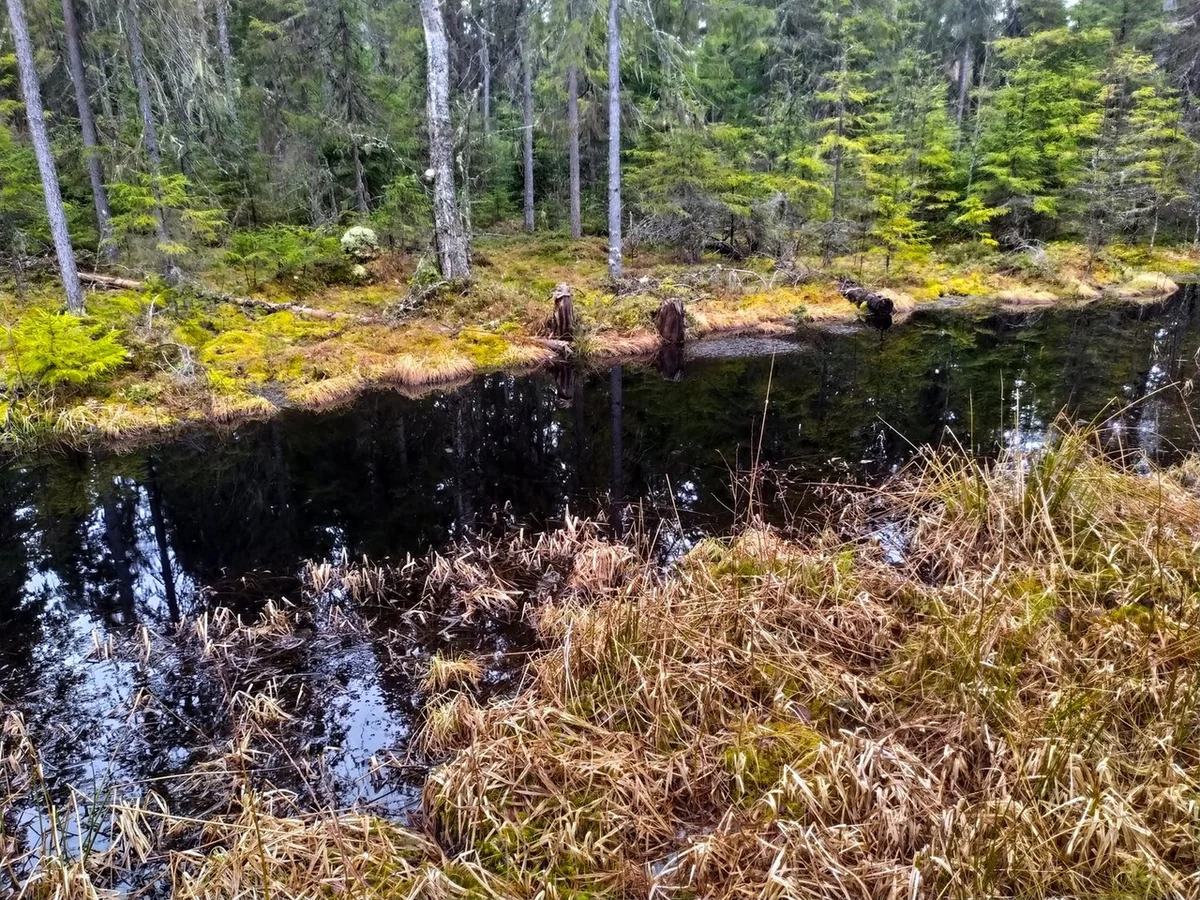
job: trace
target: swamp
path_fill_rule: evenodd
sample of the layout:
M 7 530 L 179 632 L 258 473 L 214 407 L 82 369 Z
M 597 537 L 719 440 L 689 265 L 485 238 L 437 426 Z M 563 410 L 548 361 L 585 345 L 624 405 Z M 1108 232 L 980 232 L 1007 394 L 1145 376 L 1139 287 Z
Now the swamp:
M 1200 900 L 1200 0 L 8 0 L 0 42 L 0 895 L 18 900 Z

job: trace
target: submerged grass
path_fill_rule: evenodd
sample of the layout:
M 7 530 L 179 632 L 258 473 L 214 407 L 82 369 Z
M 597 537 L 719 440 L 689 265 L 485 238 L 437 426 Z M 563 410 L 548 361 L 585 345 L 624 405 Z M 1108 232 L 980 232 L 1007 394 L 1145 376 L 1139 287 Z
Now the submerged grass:
M 753 527 L 728 540 L 705 540 L 667 573 L 639 549 L 607 542 L 586 522 L 535 539 L 525 535 L 414 565 L 311 569 L 312 585 L 369 603 L 385 603 L 420 568 L 422 604 L 466 618 L 525 612 L 546 648 L 530 660 L 521 691 L 495 703 L 476 700 L 477 661 L 445 656 L 428 662 L 424 749 L 439 758 L 425 786 L 420 820 L 405 830 L 355 811 L 300 814 L 261 786 L 241 786 L 232 812 L 199 824 L 204 839 L 174 850 L 163 831 L 113 841 L 160 863 L 175 897 L 533 897 L 1144 898 L 1200 896 L 1200 554 L 1200 510 L 1195 463 L 1143 477 L 1105 459 L 1093 435 L 1067 431 L 1044 454 L 989 463 L 931 452 L 884 490 L 843 495 L 835 524 L 802 538 Z M 103 867 L 66 861 L 37 867 L 51 896 L 83 896 Z M 222 619 L 220 647 L 286 633 L 277 610 L 244 637 Z M 30 789 L 27 762 L 6 735 L 9 791 Z M 872 536 L 884 525 L 904 535 L 905 556 L 898 564 Z M 51 867 L 77 865 L 70 879 Z

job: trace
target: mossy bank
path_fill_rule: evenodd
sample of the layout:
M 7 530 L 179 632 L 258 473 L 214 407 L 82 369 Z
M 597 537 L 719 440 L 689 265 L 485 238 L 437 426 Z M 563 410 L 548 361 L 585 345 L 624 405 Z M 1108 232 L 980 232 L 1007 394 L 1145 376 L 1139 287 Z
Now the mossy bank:
M 834 275 L 849 275 L 891 297 L 900 319 L 926 304 L 951 302 L 990 306 L 1080 304 L 1106 297 L 1135 301 L 1161 298 L 1176 290 L 1175 278 L 1192 274 L 1198 265 L 1192 252 L 1113 248 L 1096 258 L 1077 245 L 1059 244 L 1015 254 L 1001 254 L 973 244 L 949 247 L 916 261 L 889 264 L 880 253 L 843 258 L 824 268 L 814 258 L 781 265 L 765 258 L 732 263 L 714 258 L 689 266 L 653 249 L 632 249 L 620 284 L 609 281 L 603 241 L 512 235 L 479 240 L 474 251 L 475 278 L 468 284 L 443 284 L 421 257 L 391 253 L 371 262 L 365 275 L 335 261 L 294 271 L 283 265 L 261 272 L 200 261 L 188 281 L 204 289 L 171 288 L 152 278 L 137 290 L 95 290 L 82 320 L 60 316 L 61 296 L 52 282 L 10 287 L 0 298 L 0 319 L 5 327 L 0 364 L 5 389 L 0 404 L 0 445 L 15 449 L 47 443 L 123 443 L 145 441 L 196 423 L 228 423 L 271 416 L 284 407 L 340 404 L 375 384 L 415 392 L 464 380 L 483 370 L 536 368 L 556 360 L 560 353 L 543 339 L 554 285 L 571 284 L 580 326 L 571 355 L 582 362 L 653 354 L 659 345 L 652 319 L 663 299 L 683 299 L 691 339 L 719 333 L 765 334 L 854 321 L 861 313 L 839 295 Z

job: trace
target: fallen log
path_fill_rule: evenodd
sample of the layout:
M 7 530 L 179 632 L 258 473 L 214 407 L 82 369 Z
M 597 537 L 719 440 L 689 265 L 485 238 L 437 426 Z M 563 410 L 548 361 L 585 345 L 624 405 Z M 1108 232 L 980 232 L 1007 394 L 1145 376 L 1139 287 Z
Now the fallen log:
M 867 311 L 872 315 L 879 316 L 890 316 L 894 310 L 894 302 L 889 298 L 866 288 L 849 278 L 841 277 L 838 280 L 838 288 L 841 295 L 860 308 L 866 307 Z
M 299 304 L 282 303 L 227 294 L 191 284 L 191 288 L 198 297 L 212 302 L 227 303 L 249 309 L 263 310 L 269 312 L 286 312 L 329 321 L 350 321 L 362 324 L 379 324 L 383 319 L 375 316 L 365 316 L 339 311 L 322 309 Z M 106 289 L 140 291 L 146 288 L 145 282 L 137 280 L 87 272 L 79 272 L 80 280 L 86 284 Z

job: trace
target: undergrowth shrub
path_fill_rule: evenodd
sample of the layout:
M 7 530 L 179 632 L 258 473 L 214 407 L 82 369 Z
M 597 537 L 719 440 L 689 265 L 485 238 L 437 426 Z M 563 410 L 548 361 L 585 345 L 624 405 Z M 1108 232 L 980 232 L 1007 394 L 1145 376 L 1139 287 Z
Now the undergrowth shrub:
M 41 387 L 55 389 L 66 385 L 81 387 L 95 383 L 119 369 L 127 360 L 127 351 L 117 340 L 115 332 L 70 314 L 33 310 L 8 331 L 4 353 L 3 374 L 5 383 L 25 390 Z

